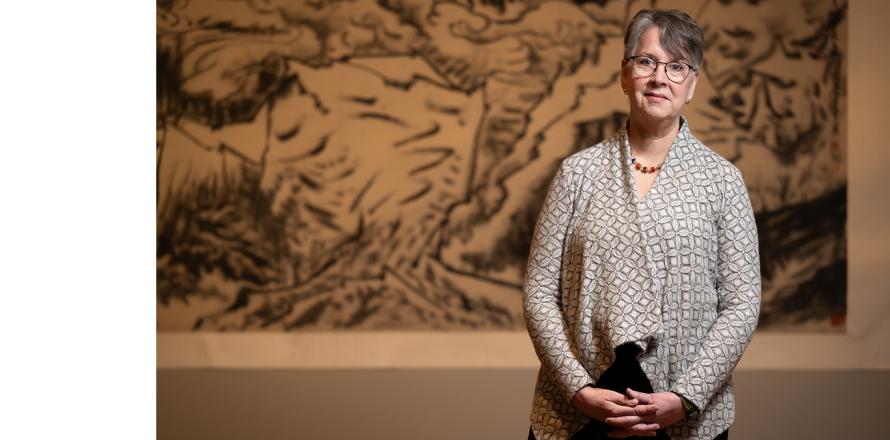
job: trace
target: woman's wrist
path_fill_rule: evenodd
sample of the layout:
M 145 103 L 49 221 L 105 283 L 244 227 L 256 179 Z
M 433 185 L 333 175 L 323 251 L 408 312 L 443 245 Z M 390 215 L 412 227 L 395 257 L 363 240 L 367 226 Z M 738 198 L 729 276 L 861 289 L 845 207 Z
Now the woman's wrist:
M 685 417 L 689 417 L 695 414 L 699 409 L 690 401 L 682 395 L 676 392 L 671 391 L 679 398 L 684 409 Z

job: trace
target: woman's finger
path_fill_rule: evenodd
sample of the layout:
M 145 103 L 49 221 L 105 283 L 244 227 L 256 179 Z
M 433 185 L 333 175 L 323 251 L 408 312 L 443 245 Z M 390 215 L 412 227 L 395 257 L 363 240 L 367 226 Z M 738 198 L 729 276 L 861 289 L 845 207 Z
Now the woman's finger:
M 637 416 L 635 407 L 624 406 L 615 404 L 610 402 L 605 409 L 608 413 L 609 418 L 610 417 Z
M 644 422 L 642 418 L 638 416 L 623 416 L 619 417 L 610 417 L 605 419 L 604 422 L 609 425 L 614 427 L 626 429 Z
M 654 402 L 653 398 L 652 398 L 651 394 L 639 392 L 631 389 L 632 388 L 627 388 L 626 392 L 628 398 L 632 398 L 637 400 L 643 404 L 650 404 Z
M 642 416 L 654 416 L 658 410 L 658 406 L 653 404 L 645 404 L 643 405 L 638 405 L 633 408 L 635 415 Z

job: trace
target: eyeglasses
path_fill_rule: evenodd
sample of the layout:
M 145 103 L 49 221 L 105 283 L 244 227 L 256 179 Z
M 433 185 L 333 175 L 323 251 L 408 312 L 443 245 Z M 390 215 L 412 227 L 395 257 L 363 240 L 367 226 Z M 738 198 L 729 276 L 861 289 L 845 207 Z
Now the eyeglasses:
M 642 77 L 648 77 L 654 73 L 659 65 L 664 65 L 666 76 L 672 81 L 676 83 L 682 83 L 688 76 L 690 72 L 696 70 L 692 65 L 679 61 L 659 62 L 648 56 L 642 55 L 638 55 L 625 58 L 633 63 L 634 73 Z

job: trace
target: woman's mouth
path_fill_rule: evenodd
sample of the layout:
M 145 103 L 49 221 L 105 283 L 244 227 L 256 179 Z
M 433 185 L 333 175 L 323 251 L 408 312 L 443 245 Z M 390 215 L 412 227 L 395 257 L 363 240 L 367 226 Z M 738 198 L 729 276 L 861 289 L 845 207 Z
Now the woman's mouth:
M 652 92 L 648 92 L 643 95 L 652 100 L 657 101 L 661 101 L 668 100 L 668 98 L 664 95 Z

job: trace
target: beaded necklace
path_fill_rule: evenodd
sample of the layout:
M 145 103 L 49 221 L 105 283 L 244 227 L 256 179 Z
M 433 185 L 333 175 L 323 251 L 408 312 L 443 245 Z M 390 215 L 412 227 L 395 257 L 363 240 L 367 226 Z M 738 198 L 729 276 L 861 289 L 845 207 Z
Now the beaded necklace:
M 639 163 L 635 157 L 631 157 L 631 163 L 633 168 L 639 171 L 644 174 L 653 173 L 660 171 L 664 163 L 664 162 L 656 166 L 646 167 L 648 166 L 643 166 Z

